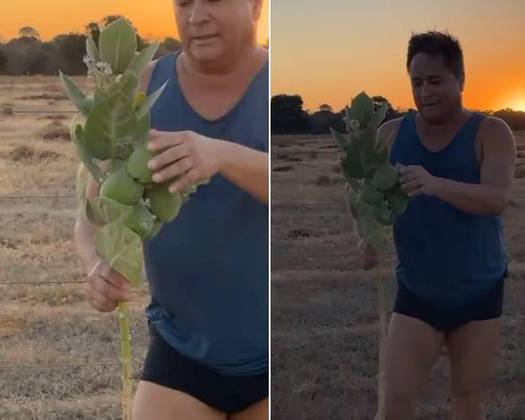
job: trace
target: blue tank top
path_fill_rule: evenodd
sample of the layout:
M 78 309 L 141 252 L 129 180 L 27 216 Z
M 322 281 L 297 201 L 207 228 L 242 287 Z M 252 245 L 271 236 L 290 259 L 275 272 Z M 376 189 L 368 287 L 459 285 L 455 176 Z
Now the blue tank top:
M 472 215 L 434 196 L 417 196 L 411 198 L 406 212 L 398 218 L 393 228 L 394 241 L 398 257 L 396 272 L 398 281 L 415 294 L 434 303 L 446 306 L 456 306 L 468 303 L 488 293 L 505 272 L 507 263 L 501 219 L 495 215 Z M 475 152 L 475 140 L 479 125 L 484 118 L 482 113 L 473 113 L 450 144 L 438 152 L 429 151 L 421 142 L 416 131 L 414 111 L 403 118 L 392 148 L 390 158 L 392 164 L 419 165 L 425 168 L 430 174 L 464 183 L 480 184 L 480 171 Z
M 220 373 L 233 376 L 248 376 L 263 373 L 268 370 L 268 207 L 217 174 L 208 184 L 201 186 L 182 207 L 178 216 L 173 222 L 166 224 L 156 237 L 144 243 L 145 266 L 152 299 L 146 310 L 147 317 L 166 341 L 181 354 Z M 195 112 L 186 100 L 180 88 L 175 69 L 175 53 L 160 59 L 154 68 L 148 88 L 148 95 L 169 80 L 167 87 L 152 110 L 152 128 L 164 131 L 190 130 L 212 138 L 227 140 L 261 151 L 268 152 L 268 62 L 256 75 L 241 99 L 229 113 L 218 120 L 208 121 Z

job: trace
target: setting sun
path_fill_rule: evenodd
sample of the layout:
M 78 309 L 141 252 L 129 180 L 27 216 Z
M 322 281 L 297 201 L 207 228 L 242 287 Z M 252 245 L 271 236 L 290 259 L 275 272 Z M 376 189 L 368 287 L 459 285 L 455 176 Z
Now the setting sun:
M 520 111 L 524 111 L 525 113 L 525 97 L 523 97 L 511 103 L 510 103 L 509 107 L 515 110 Z

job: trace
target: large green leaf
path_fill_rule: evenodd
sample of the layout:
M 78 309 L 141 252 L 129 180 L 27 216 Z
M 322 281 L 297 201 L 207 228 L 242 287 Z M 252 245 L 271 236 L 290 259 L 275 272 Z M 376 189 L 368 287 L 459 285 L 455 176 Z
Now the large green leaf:
M 85 206 L 87 185 L 88 177 L 87 178 L 88 173 L 84 164 L 81 161 L 78 167 L 77 171 L 75 183 L 75 187 L 77 202 L 77 207 L 82 208 Z
M 95 238 L 96 248 L 99 255 L 109 262 L 112 268 L 118 272 L 132 284 L 136 288 L 141 287 L 145 280 L 143 265 L 142 240 L 140 236 L 124 225 L 121 220 L 119 220 L 108 224 L 98 230 Z
M 87 199 L 91 212 L 106 223 L 110 223 L 115 221 L 119 219 L 123 219 L 129 216 L 133 211 L 133 207 L 124 205 L 113 200 L 105 197 L 91 197 Z
M 104 226 L 106 223 L 104 219 L 99 214 L 95 212 L 95 208 L 94 207 L 90 205 L 89 200 L 84 201 L 84 208 L 85 214 L 88 220 L 94 225 L 100 227 Z
M 124 18 L 120 18 L 102 29 L 100 35 L 99 40 L 100 60 L 110 63 L 114 73 L 120 74 L 124 73 L 134 56 L 137 48 L 137 41 L 136 34 L 133 28 Z
M 151 128 L 151 116 L 149 112 L 144 116 L 138 120 L 137 124 L 137 128 L 135 132 L 134 143 L 145 143 L 148 137 L 149 132 Z
M 365 171 L 364 167 L 362 163 L 361 155 L 360 144 L 356 142 L 350 142 L 345 145 L 345 155 L 341 161 L 341 166 L 346 179 L 349 181 L 353 178 L 357 178 L 359 179 L 365 177 Z
M 149 96 L 147 98 L 144 102 L 140 107 L 137 113 L 137 118 L 140 119 L 144 117 L 150 110 L 161 95 L 165 88 L 168 82 L 166 82 L 158 89 Z
M 94 104 L 93 100 L 85 95 L 78 87 L 73 81 L 72 79 L 65 75 L 61 71 L 59 72 L 62 85 L 66 93 L 71 100 L 82 114 L 87 117 L 93 108 Z
M 150 62 L 151 62 L 157 51 L 159 46 L 159 42 L 154 42 L 140 52 L 135 54 L 128 67 L 128 70 L 134 73 L 137 77 L 141 76 Z
M 120 76 L 119 81 L 115 83 L 115 84 L 112 88 L 112 92 L 115 92 L 119 90 L 123 92 L 129 99 L 132 104 L 134 100 L 139 87 L 139 81 L 137 77 L 133 72 L 126 70 L 126 72 Z
M 105 98 L 99 103 L 95 107 L 87 119 L 85 129 L 85 137 L 88 148 L 94 157 L 100 160 L 104 160 L 116 157 L 126 159 L 132 151 L 132 144 L 137 124 L 137 120 L 130 101 L 123 93 L 119 92 Z
M 70 124 L 70 133 L 71 139 L 75 146 L 80 159 L 89 171 L 93 177 L 98 183 L 102 183 L 106 177 L 94 161 L 93 157 L 88 148 L 86 142 L 84 129 L 82 120 L 78 114 L 73 117 L 73 118 Z
M 356 147 L 359 151 L 359 155 L 361 160 L 361 164 L 365 172 L 365 176 L 368 177 L 372 176 L 375 170 L 375 160 L 377 159 L 375 146 L 376 140 L 376 130 L 372 125 L 363 130 L 360 130 L 356 137 L 352 140 Z
M 351 119 L 355 119 L 359 121 L 361 127 L 365 127 L 369 125 L 368 124 L 373 114 L 374 110 L 374 105 L 372 99 L 364 92 L 362 92 L 354 98 L 351 103 Z
M 86 45 L 86 50 L 87 54 L 95 63 L 100 61 L 100 57 L 98 48 L 94 40 L 93 39 L 92 35 L 87 36 Z

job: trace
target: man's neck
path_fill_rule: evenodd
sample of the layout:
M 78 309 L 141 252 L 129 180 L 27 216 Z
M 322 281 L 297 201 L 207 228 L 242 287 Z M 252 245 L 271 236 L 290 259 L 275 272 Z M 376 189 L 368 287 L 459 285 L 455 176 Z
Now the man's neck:
M 201 83 L 221 83 L 242 73 L 253 66 L 254 58 L 258 53 L 257 45 L 255 42 L 244 47 L 233 56 L 227 57 L 220 61 L 211 63 L 203 63 L 193 59 L 190 55 L 183 52 L 181 55 L 180 70 L 187 75 L 191 74 L 192 79 Z
M 420 116 L 420 122 L 423 127 L 434 130 L 439 129 L 445 130 L 449 129 L 454 128 L 463 124 L 469 116 L 470 112 L 461 106 L 454 111 L 450 113 L 442 120 L 426 120 Z

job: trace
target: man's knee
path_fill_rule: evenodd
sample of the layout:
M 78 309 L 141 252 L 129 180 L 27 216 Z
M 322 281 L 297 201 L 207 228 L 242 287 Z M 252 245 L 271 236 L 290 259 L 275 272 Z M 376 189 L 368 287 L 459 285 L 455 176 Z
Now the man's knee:
M 454 410 L 457 414 L 457 418 L 462 419 L 474 419 L 481 418 L 481 414 L 483 410 L 483 405 L 488 396 L 488 384 L 482 383 L 465 386 L 452 386 L 452 399 Z

